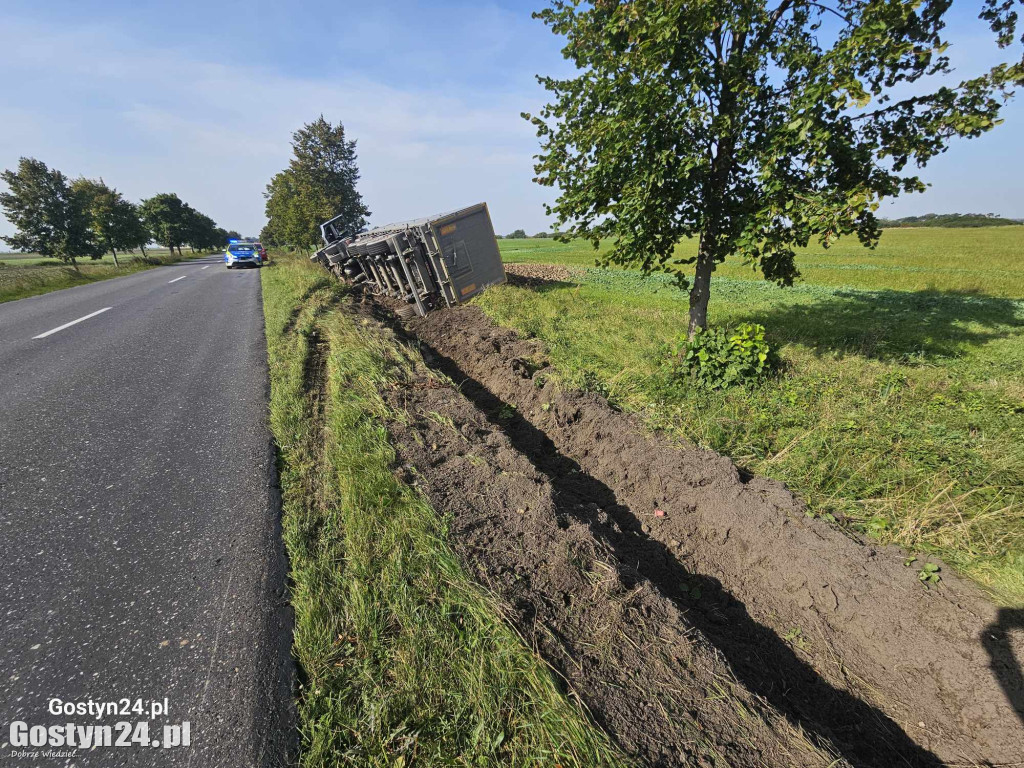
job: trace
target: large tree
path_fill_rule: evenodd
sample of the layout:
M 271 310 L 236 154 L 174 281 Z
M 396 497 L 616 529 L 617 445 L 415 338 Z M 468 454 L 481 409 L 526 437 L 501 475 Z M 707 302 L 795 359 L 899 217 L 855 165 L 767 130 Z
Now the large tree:
M 356 188 L 359 175 L 356 159 L 356 140 L 347 140 L 343 124 L 332 125 L 321 116 L 293 134 L 293 157 L 286 169 L 273 177 L 265 190 L 267 223 L 260 237 L 272 244 L 312 247 L 319 242 L 321 222 L 342 215 L 343 228 L 353 233 L 363 228 L 370 213 Z
M 17 229 L 16 234 L 2 238 L 11 246 L 19 250 L 36 253 L 70 263 L 77 268 L 77 258 L 98 258 L 104 251 L 91 230 L 86 198 L 74 190 L 59 170 L 49 168 L 41 161 L 31 158 L 20 158 L 18 171 L 6 170 L 0 173 L 0 178 L 8 187 L 8 191 L 0 194 L 0 204 L 7 218 Z
M 173 252 L 176 247 L 180 256 L 181 246 L 187 242 L 190 228 L 194 223 L 192 219 L 193 210 L 174 193 L 161 193 L 143 201 L 140 206 L 142 217 L 149 230 L 153 240 L 159 244 L 169 248 Z
M 222 246 L 226 243 L 226 239 L 221 235 L 226 235 L 226 231 L 218 229 L 214 219 L 187 206 L 187 226 L 185 241 L 194 251 L 210 251 Z
M 282 246 L 295 244 L 299 240 L 308 239 L 308 222 L 302 214 L 301 207 L 294 181 L 294 174 L 288 169 L 275 175 L 267 186 L 265 194 L 266 201 L 265 210 L 267 221 L 260 234 L 260 240 L 266 245 Z
M 760 268 L 765 278 L 788 286 L 798 274 L 793 251 L 816 237 L 826 247 L 841 235 L 854 234 L 866 245 L 876 244 L 880 232 L 873 212 L 882 198 L 926 188 L 914 171 L 945 150 L 953 137 L 976 137 L 996 126 L 1001 105 L 1024 80 L 1024 59 L 954 82 L 942 32 L 951 0 L 706 0 L 597 0 L 591 3 L 557 0 L 537 16 L 567 40 L 563 52 L 581 71 L 570 79 L 538 78 L 555 97 L 537 116 L 523 115 L 536 125 L 542 146 L 536 165 L 537 182 L 561 190 L 550 209 L 566 237 L 614 240 L 607 261 L 675 272 L 690 291 L 689 333 L 706 326 L 711 273 L 731 253 Z M 1016 44 L 1015 0 L 983 0 L 981 16 L 993 30 L 1000 49 Z M 677 242 L 693 236 L 700 241 L 694 258 L 672 259 Z M 691 283 L 682 266 L 694 263 Z
M 117 257 L 118 251 L 129 251 L 139 247 L 144 247 L 150 236 L 137 206 L 125 199 L 120 192 L 107 186 L 102 179 L 96 180 L 81 178 L 72 182 L 72 189 L 82 197 L 86 204 L 91 229 L 97 242 L 113 255 L 115 265 L 119 266 Z

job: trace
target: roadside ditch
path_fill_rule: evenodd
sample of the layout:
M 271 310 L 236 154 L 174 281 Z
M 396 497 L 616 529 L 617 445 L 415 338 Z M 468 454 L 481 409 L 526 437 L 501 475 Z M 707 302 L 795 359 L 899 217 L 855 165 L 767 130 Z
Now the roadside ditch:
M 359 309 L 383 333 L 392 333 L 421 352 L 423 364 L 381 392 L 387 404 L 406 416 L 387 423 L 402 479 L 421 488 L 436 509 L 453 517 L 452 542 L 474 574 L 509 606 L 509 621 L 565 679 L 599 721 L 627 751 L 654 765 L 680 764 L 913 766 L 1014 763 L 1024 759 L 1024 725 L 1012 706 L 1024 639 L 1003 632 L 999 643 L 987 642 L 997 612 L 976 588 L 944 569 L 941 585 L 927 590 L 901 550 L 861 542 L 806 515 L 802 503 L 777 481 L 743 477 L 730 460 L 710 452 L 670 443 L 594 394 L 561 390 L 540 345 L 494 325 L 475 306 L 439 311 L 400 327 L 385 308 L 363 304 Z
M 304 259 L 282 258 L 262 275 L 271 387 L 270 422 L 278 452 L 283 505 L 282 532 L 289 559 L 289 598 L 295 617 L 292 651 L 298 671 L 297 703 L 299 766 L 337 766 L 561 765 L 565 768 L 625 768 L 632 763 L 559 685 L 548 667 L 528 648 L 505 619 L 493 596 L 475 582 L 449 543 L 446 522 L 419 493 L 394 474 L 395 455 L 382 424 L 396 417 L 379 395 L 391 382 L 405 377 L 414 352 L 386 333 L 376 334 L 353 309 L 356 299 Z

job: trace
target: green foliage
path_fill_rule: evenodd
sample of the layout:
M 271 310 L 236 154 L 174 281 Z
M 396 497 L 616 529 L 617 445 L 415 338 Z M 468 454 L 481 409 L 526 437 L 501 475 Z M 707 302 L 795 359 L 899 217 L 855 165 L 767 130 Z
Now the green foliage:
M 805 649 L 807 645 L 807 640 L 801 628 L 797 627 L 793 627 L 784 634 L 783 639 L 801 650 Z
M 172 250 L 176 248 L 180 251 L 181 245 L 187 242 L 191 225 L 189 208 L 175 193 L 162 193 L 141 202 L 140 209 L 142 217 L 154 241 Z
M 793 251 L 816 238 L 826 247 L 843 234 L 855 234 L 865 246 L 877 243 L 879 228 L 873 213 L 882 199 L 926 187 L 908 168 L 920 167 L 945 150 L 954 137 L 974 138 L 998 125 L 1000 109 L 1014 85 L 1024 82 L 1024 62 L 1000 64 L 951 88 L 943 33 L 949 1 L 848 0 L 810 3 L 758 0 L 740 3 L 695 3 L 684 0 L 641 0 L 589 3 L 555 0 L 537 16 L 567 40 L 562 53 L 581 70 L 573 78 L 539 78 L 554 98 L 537 116 L 526 114 L 542 139 L 535 180 L 560 191 L 552 212 L 568 237 L 614 240 L 602 262 L 673 271 L 685 283 L 682 267 L 695 263 L 689 327 L 705 326 L 710 276 L 716 264 L 735 253 L 779 285 L 790 285 L 798 274 Z M 1014 44 L 1017 17 L 1010 2 L 985 0 L 981 11 L 1001 48 Z M 694 255 L 675 260 L 676 243 L 691 236 L 701 244 Z
M 103 247 L 104 251 L 113 253 L 116 265 L 118 251 L 130 251 L 145 246 L 150 237 L 149 232 L 143 221 L 138 207 L 123 197 L 120 192 L 107 186 L 103 181 L 80 178 L 71 183 L 74 191 L 82 196 L 86 203 L 91 229 L 96 240 Z M 98 253 L 94 258 L 100 258 Z
M 922 584 L 927 588 L 938 583 L 941 579 L 939 573 L 942 569 L 934 563 L 926 563 L 918 573 L 918 577 Z
M 182 245 L 187 245 L 196 250 L 213 250 L 225 245 L 227 232 L 217 227 L 215 222 L 208 216 L 197 211 L 173 193 L 162 193 L 142 202 L 140 209 L 143 219 L 154 241 L 173 250 L 177 248 L 180 254 Z
M 195 250 L 203 251 L 216 249 L 225 245 L 227 240 L 225 231 L 218 228 L 213 219 L 187 206 L 185 242 Z
M 20 158 L 18 171 L 4 170 L 0 176 L 10 190 L 0 194 L 0 205 L 8 219 L 17 229 L 16 234 L 2 238 L 15 249 L 32 252 L 75 265 L 78 258 L 99 258 L 104 250 L 91 228 L 87 197 L 75 190 L 60 171 L 48 168 L 42 161 L 30 158 Z
M 293 157 L 288 167 L 272 178 L 265 191 L 267 223 L 259 236 L 265 245 L 287 245 L 312 249 L 320 240 L 320 224 L 337 216 L 342 216 L 340 230 L 353 233 L 364 229 L 369 212 L 356 188 L 359 175 L 356 159 L 356 140 L 346 140 L 344 127 L 340 122 L 335 126 L 321 116 L 293 134 Z
M 714 328 L 698 330 L 691 339 L 684 336 L 679 340 L 671 360 L 677 371 L 687 373 L 698 386 L 710 389 L 720 389 L 754 382 L 770 371 L 776 358 L 765 337 L 764 326 L 750 323 L 741 323 L 734 329 Z
M 527 237 L 526 231 L 522 229 L 518 229 L 505 236 L 505 239 L 526 239 Z
M 61 172 L 33 159 L 21 158 L 18 171 L 5 171 L 0 176 L 9 188 L 9 192 L 0 194 L 0 206 L 19 231 L 5 240 L 16 248 L 74 264 L 78 258 L 100 259 L 107 252 L 112 253 L 117 267 L 117 253 L 144 247 L 152 239 L 172 250 L 186 244 L 199 251 L 215 248 L 224 243 L 226 232 L 217 228 L 213 220 L 190 207 L 174 194 L 160 194 L 136 206 L 102 180 L 80 178 L 69 184 Z
M 302 206 L 294 179 L 294 174 L 288 171 L 283 171 L 272 178 L 264 194 L 266 199 L 265 212 L 268 221 L 260 233 L 260 239 L 266 246 L 280 246 L 291 245 L 294 239 L 309 239 L 307 223 L 303 216 Z

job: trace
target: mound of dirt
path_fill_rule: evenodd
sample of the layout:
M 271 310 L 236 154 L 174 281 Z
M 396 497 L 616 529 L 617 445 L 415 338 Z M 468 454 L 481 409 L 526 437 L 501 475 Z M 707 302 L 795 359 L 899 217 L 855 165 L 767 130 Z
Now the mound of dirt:
M 505 271 L 513 284 L 531 285 L 540 283 L 563 282 L 572 282 L 576 275 L 571 269 L 562 265 L 553 265 L 529 263 L 504 264 Z
M 926 591 L 898 548 L 866 545 L 804 514 L 804 506 L 779 482 L 743 477 L 730 460 L 710 452 L 671 444 L 593 394 L 561 391 L 545 376 L 546 358 L 540 345 L 494 325 L 475 307 L 459 307 L 415 320 L 404 333 L 420 347 L 427 365 L 455 382 L 457 388 L 410 385 L 387 392 L 388 400 L 411 416 L 389 427 L 402 459 L 438 509 L 453 514 L 453 540 L 480 579 L 513 606 L 510 619 L 560 673 L 623 747 L 652 764 L 826 765 L 868 766 L 1017 763 L 1024 760 L 1024 701 L 1018 659 L 1024 657 L 1024 637 L 1001 628 L 996 611 L 976 588 L 943 568 L 939 587 Z

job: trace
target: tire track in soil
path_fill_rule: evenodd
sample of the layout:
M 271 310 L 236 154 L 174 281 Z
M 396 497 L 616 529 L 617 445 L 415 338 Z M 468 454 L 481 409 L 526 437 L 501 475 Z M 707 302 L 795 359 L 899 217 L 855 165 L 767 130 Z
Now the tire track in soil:
M 1014 763 L 1024 759 L 1024 727 L 1011 704 L 1022 692 L 1011 690 L 1024 653 L 1021 633 L 998 644 L 987 642 L 997 613 L 976 587 L 946 570 L 939 589 L 922 590 L 915 571 L 904 566 L 906 554 L 894 547 L 866 546 L 804 514 L 804 507 L 781 484 L 758 477 L 744 481 L 731 461 L 710 452 L 676 446 L 648 433 L 632 418 L 615 412 L 597 395 L 559 392 L 549 384 L 538 388 L 537 366 L 545 363 L 541 347 L 493 324 L 476 308 L 466 307 L 413 324 L 417 338 L 440 354 L 436 365 L 479 393 L 516 406 L 529 432 L 520 445 L 542 465 L 547 448 L 533 449 L 530 440 L 550 440 L 556 451 L 615 492 L 622 528 L 635 531 L 621 551 L 641 558 L 648 577 L 689 610 L 688 618 L 713 641 L 742 682 L 804 727 L 836 742 L 844 755 L 856 764 Z M 685 571 L 701 578 L 702 597 L 695 601 L 671 593 Z M 803 630 L 805 649 L 780 640 L 795 628 Z M 654 508 L 666 509 L 667 518 L 651 517 Z
M 453 516 L 452 541 L 475 576 L 503 599 L 514 627 L 555 670 L 587 707 L 596 721 L 631 754 L 654 766 L 835 766 L 850 765 L 811 743 L 778 712 L 739 685 L 718 651 L 689 624 L 681 608 L 663 595 L 630 564 L 621 562 L 592 526 L 574 513 L 579 499 L 566 495 L 515 446 L 509 437 L 449 383 L 440 383 L 421 365 L 415 378 L 382 393 L 388 404 L 409 417 L 388 423 L 405 482 L 421 487 L 439 512 Z
M 984 632 L 997 614 L 975 587 L 947 573 L 938 591 L 924 591 L 897 548 L 863 545 L 803 514 L 803 507 L 782 485 L 759 477 L 744 481 L 731 462 L 710 452 L 670 445 L 593 394 L 562 392 L 544 380 L 541 346 L 493 325 L 477 308 L 467 307 L 432 314 L 397 332 L 420 346 L 429 365 L 460 384 L 461 394 L 452 389 L 399 389 L 388 398 L 411 413 L 410 423 L 391 427 L 403 459 L 415 466 L 437 508 L 455 515 L 455 541 L 480 578 L 514 606 L 513 621 L 581 694 L 598 719 L 625 746 L 655 765 L 722 757 L 737 765 L 815 764 L 821 757 L 801 748 L 800 734 L 856 766 L 1014 763 L 1024 758 L 1024 727 L 1008 701 L 1021 692 L 1002 692 L 1015 667 L 1013 639 L 1006 634 L 995 645 Z M 709 692 L 729 679 L 738 680 L 734 696 L 760 717 L 760 726 L 708 705 Z

